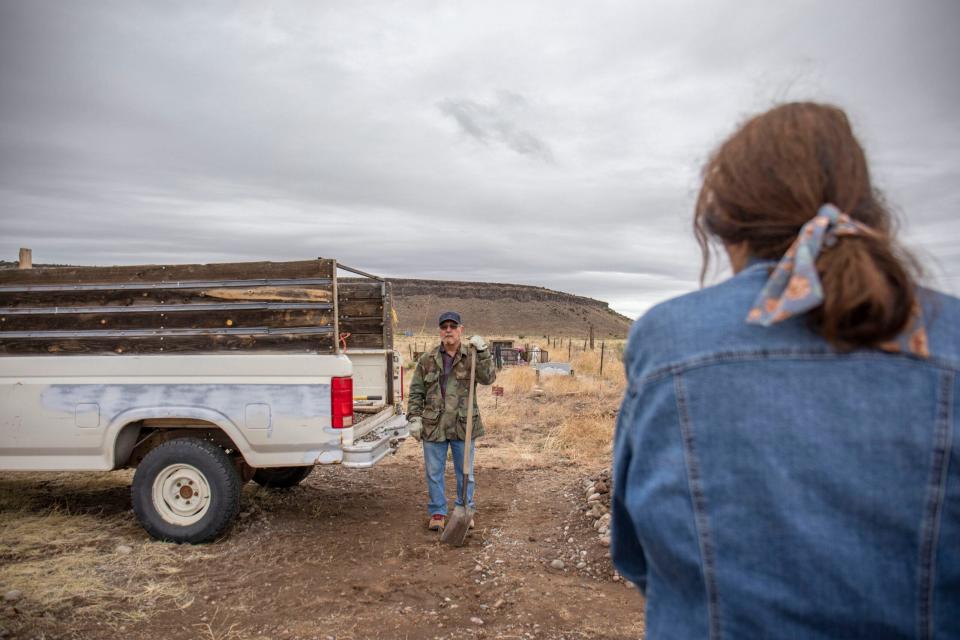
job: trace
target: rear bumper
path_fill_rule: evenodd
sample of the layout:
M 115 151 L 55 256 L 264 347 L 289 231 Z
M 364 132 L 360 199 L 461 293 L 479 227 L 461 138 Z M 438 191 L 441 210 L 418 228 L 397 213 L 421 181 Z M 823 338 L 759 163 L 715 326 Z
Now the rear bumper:
M 374 466 L 388 454 L 395 453 L 400 444 L 409 436 L 408 425 L 405 415 L 393 415 L 365 433 L 351 444 L 342 446 L 343 456 L 342 465 L 351 468 L 368 468 Z

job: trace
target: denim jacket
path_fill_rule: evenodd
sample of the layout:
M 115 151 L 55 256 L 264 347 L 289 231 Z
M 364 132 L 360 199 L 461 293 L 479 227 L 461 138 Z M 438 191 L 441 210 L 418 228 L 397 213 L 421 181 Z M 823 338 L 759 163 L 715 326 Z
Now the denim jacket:
M 921 289 L 932 358 L 927 360 L 867 350 L 838 354 L 798 317 L 768 328 L 746 324 L 745 316 L 766 279 L 770 263 L 756 263 L 724 283 L 657 305 L 633 325 L 625 355 L 628 383 L 615 434 L 612 553 L 616 568 L 645 593 L 647 638 L 960 638 L 960 299 Z

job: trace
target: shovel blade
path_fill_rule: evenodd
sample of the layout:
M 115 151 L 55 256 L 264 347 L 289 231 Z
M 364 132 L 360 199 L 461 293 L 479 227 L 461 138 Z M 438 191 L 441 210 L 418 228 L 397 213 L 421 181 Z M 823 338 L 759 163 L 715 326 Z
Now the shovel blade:
M 451 517 L 448 521 L 440 537 L 441 542 L 455 546 L 463 546 L 469 530 L 469 526 L 474 514 L 474 510 L 464 506 L 456 506 Z

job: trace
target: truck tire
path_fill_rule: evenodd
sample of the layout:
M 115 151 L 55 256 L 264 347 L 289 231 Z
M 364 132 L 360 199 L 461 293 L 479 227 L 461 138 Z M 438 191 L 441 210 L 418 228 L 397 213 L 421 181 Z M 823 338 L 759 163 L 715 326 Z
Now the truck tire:
M 200 543 L 214 540 L 227 530 L 238 513 L 241 485 L 240 477 L 226 453 L 213 443 L 195 438 L 178 438 L 164 443 L 149 452 L 137 467 L 131 490 L 134 511 L 144 529 L 155 539 L 180 543 Z
M 253 479 L 257 484 L 267 488 L 289 488 L 297 485 L 310 475 L 314 466 L 298 466 L 296 467 L 262 468 L 256 470 Z

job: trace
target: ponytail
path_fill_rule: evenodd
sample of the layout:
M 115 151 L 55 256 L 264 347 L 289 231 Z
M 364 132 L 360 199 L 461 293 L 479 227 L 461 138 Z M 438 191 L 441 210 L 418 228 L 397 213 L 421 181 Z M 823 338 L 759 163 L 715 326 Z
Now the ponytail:
M 824 250 L 816 262 L 823 290 L 823 304 L 809 313 L 810 326 L 836 347 L 844 350 L 861 347 L 873 347 L 894 340 L 909 323 L 916 298 L 914 281 L 905 265 L 912 261 L 898 257 L 895 247 L 885 235 L 851 235 L 838 238 L 835 245 Z

